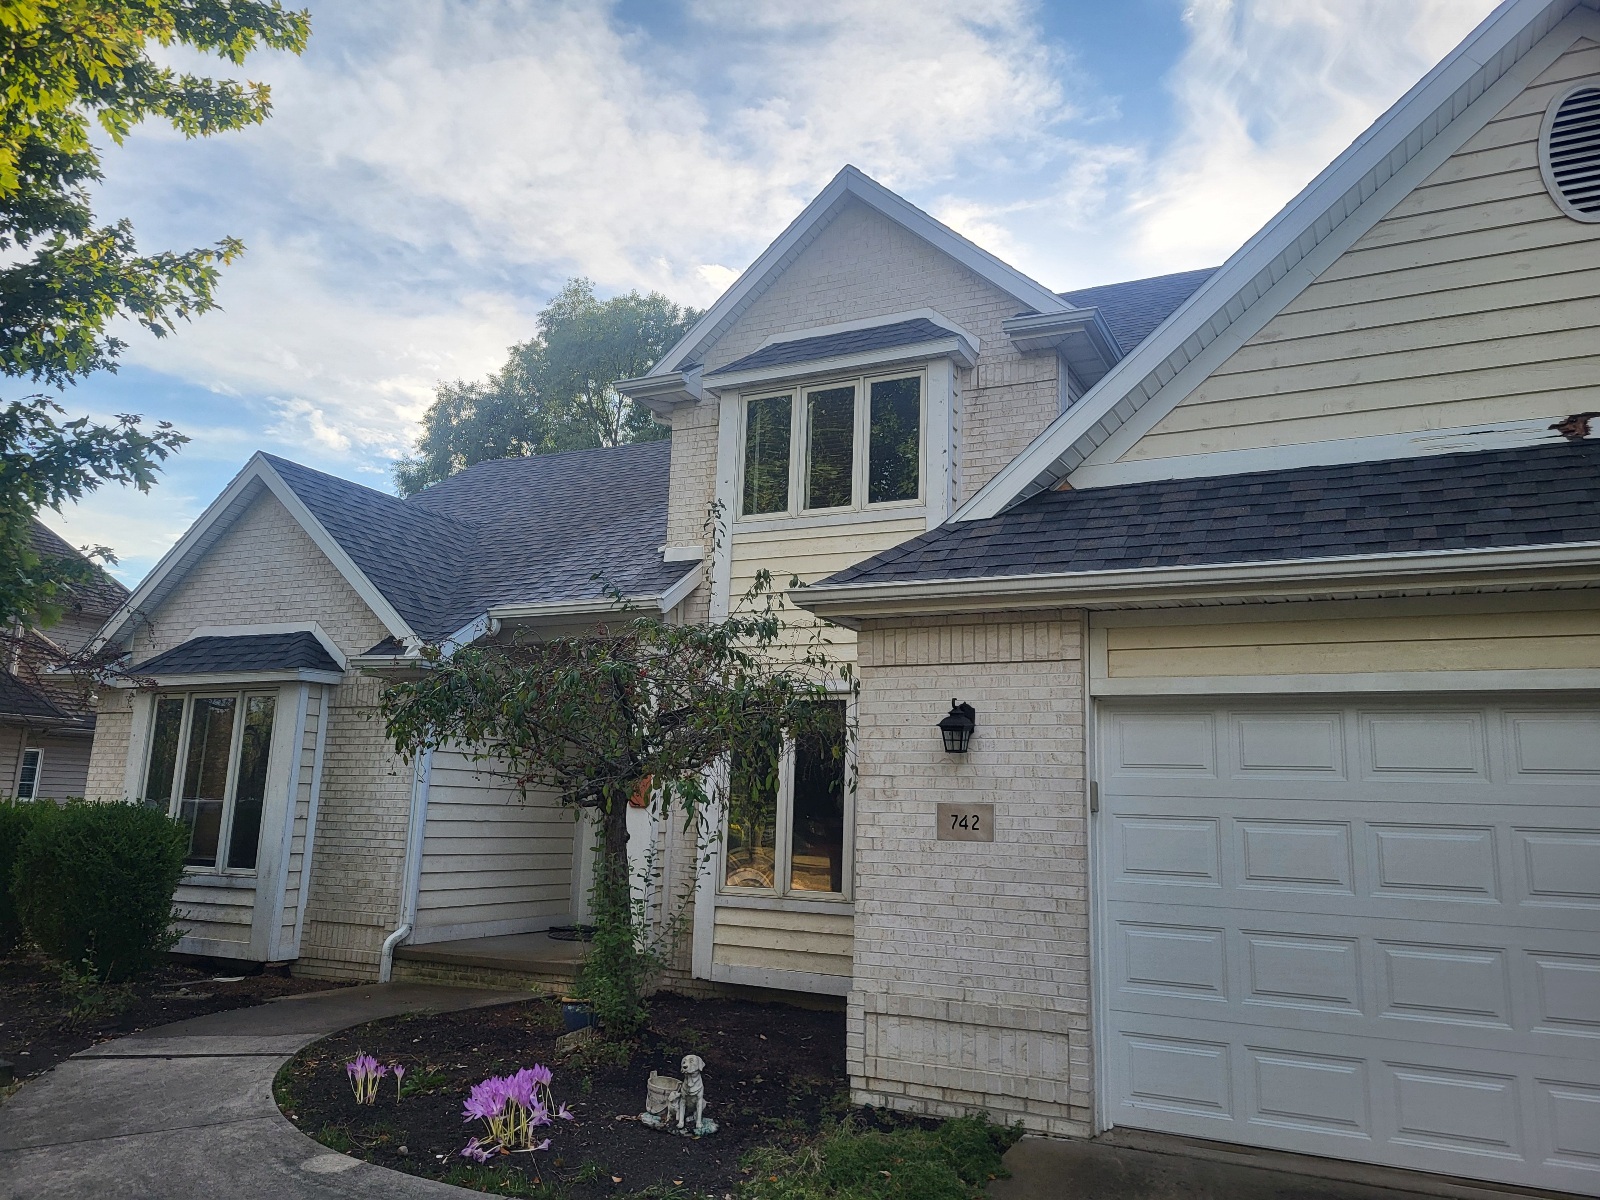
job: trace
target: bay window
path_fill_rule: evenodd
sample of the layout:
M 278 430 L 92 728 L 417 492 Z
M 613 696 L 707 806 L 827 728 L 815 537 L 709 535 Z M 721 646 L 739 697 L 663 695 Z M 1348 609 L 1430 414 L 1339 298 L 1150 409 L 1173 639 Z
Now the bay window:
M 142 802 L 165 809 L 189 829 L 190 840 L 185 865 L 210 870 L 253 871 L 256 866 L 276 704 L 276 692 L 230 691 L 158 696 L 155 701 L 149 758 L 144 776 Z
M 923 497 L 923 445 L 925 381 L 922 373 L 901 373 L 882 377 L 862 376 L 744 398 L 743 467 L 740 514 L 744 518 L 834 512 L 918 503 Z
M 784 743 L 771 742 L 745 755 L 734 756 L 723 857 L 722 888 L 729 893 L 843 897 L 848 889 L 849 817 L 847 799 L 846 702 L 826 700 L 827 717 L 818 728 Z

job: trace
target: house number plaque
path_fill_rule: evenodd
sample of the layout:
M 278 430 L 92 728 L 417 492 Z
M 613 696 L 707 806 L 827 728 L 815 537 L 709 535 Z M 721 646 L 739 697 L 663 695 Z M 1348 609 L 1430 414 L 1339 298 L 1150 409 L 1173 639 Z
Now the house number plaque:
M 941 803 L 937 805 L 937 840 L 994 842 L 994 806 L 990 804 L 978 804 L 962 805 Z

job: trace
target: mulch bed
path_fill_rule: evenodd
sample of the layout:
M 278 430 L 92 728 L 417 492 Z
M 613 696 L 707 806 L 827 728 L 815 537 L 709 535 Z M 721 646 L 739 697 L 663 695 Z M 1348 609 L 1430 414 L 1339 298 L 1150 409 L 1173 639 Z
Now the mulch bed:
M 12 1062 L 18 1080 L 38 1076 L 69 1056 L 93 1045 L 145 1029 L 209 1013 L 258 1005 L 281 996 L 323 990 L 341 984 L 262 973 L 258 965 L 171 960 L 148 975 L 131 982 L 125 992 L 110 995 L 104 1011 L 74 1014 L 72 1000 L 62 992 L 56 969 L 40 955 L 21 951 L 0 959 L 0 1057 Z M 219 982 L 218 977 L 229 978 L 253 971 L 237 982 Z
M 305 1049 L 278 1077 L 277 1100 L 296 1125 L 332 1147 L 389 1168 L 509 1195 L 533 1195 L 542 1179 L 549 1192 L 577 1200 L 625 1195 L 656 1187 L 658 1194 L 725 1196 L 744 1178 L 739 1161 L 753 1146 L 795 1143 L 848 1111 L 843 1014 L 746 1001 L 689 999 L 660 994 L 651 1001 L 651 1022 L 630 1062 L 618 1065 L 593 1043 L 565 1060 L 557 1058 L 555 1040 L 563 1031 L 559 1007 L 547 999 L 442 1015 L 395 1018 L 345 1031 Z M 553 1139 L 548 1152 L 501 1156 L 485 1167 L 475 1167 L 459 1155 L 469 1136 L 483 1131 L 463 1121 L 462 1105 L 473 1083 L 539 1063 L 554 1069 L 554 1098 L 569 1105 L 577 1119 L 542 1130 Z M 638 1123 L 650 1070 L 678 1077 L 680 1058 L 690 1052 L 705 1060 L 706 1115 L 720 1125 L 717 1134 L 697 1139 L 656 1131 Z M 384 1079 L 375 1106 L 356 1106 L 344 1066 L 360 1052 L 407 1067 L 407 1095 L 397 1100 L 394 1076 Z

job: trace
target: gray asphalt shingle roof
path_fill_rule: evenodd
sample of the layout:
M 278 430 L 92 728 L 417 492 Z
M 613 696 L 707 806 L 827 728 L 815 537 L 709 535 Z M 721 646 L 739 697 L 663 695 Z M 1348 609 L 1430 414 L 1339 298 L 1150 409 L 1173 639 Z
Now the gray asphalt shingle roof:
M 264 634 L 208 636 L 192 638 L 134 667 L 134 673 L 153 675 L 231 674 L 304 669 L 338 673 L 342 668 L 310 631 Z
M 1079 307 L 1094 307 L 1099 309 L 1124 355 L 1130 352 L 1152 332 L 1211 276 L 1218 268 L 1203 269 L 1058 293 L 1061 298 Z
M 707 378 L 743 370 L 806 363 L 839 356 L 934 341 L 952 336 L 951 331 L 925 318 L 914 319 L 824 335 L 777 342 L 759 349 L 707 374 Z
M 443 640 L 497 604 L 562 602 L 603 598 L 606 580 L 629 596 L 657 596 L 698 566 L 693 563 L 663 563 L 670 442 L 663 441 L 478 463 L 405 500 L 271 455 L 265 457 L 413 631 L 429 640 Z
M 995 517 L 941 527 L 829 577 L 817 586 L 1015 576 L 1600 541 L 1600 440 L 1513 449 L 1153 482 L 1040 494 Z
M 72 717 L 40 692 L 8 672 L 0 671 L 0 718 L 43 718 L 51 720 L 66 720 Z
M 118 609 L 129 597 L 129 590 L 95 563 L 90 579 L 71 588 L 67 597 L 67 607 L 75 612 L 90 615 L 108 615 Z M 37 520 L 33 520 L 30 530 L 30 548 L 43 557 L 68 558 L 82 558 L 81 552 Z

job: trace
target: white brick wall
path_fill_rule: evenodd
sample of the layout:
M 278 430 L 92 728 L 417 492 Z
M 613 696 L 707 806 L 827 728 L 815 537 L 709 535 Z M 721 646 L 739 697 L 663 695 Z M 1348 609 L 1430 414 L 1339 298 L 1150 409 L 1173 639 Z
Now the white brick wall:
M 1043 1133 L 1086 1135 L 1090 1130 L 1088 927 L 1081 622 L 1076 614 L 995 615 L 868 625 L 860 634 L 861 675 L 856 842 L 856 938 L 848 1023 L 848 1061 L 856 1100 L 943 1116 L 981 1108 Z M 997 839 L 992 843 L 936 841 L 934 815 L 938 802 L 993 803 Z M 935 728 L 954 696 L 976 706 L 978 731 L 967 756 L 946 755 Z

